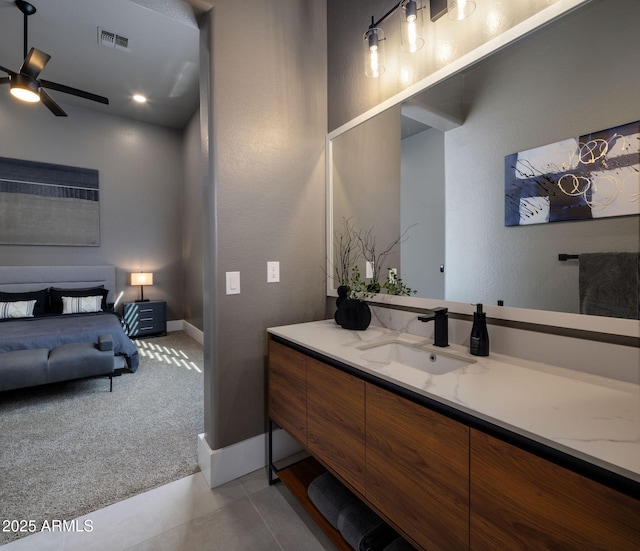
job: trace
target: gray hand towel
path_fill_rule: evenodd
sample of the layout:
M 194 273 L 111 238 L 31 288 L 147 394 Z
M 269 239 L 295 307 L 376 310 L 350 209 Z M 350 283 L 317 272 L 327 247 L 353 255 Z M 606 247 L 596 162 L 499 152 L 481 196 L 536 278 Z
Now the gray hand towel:
M 579 255 L 579 279 L 580 313 L 584 314 L 632 319 L 640 319 L 640 253 L 588 253 Z
M 358 501 L 358 498 L 329 472 L 325 472 L 313 480 L 309 486 L 307 492 L 309 499 L 334 528 L 338 529 L 338 517 L 341 511 L 347 506 Z
M 347 543 L 357 551 L 381 551 L 393 540 L 397 537 L 397 533 L 372 511 L 365 505 L 362 502 L 358 501 L 344 508 L 340 513 L 338 519 L 338 529 Z

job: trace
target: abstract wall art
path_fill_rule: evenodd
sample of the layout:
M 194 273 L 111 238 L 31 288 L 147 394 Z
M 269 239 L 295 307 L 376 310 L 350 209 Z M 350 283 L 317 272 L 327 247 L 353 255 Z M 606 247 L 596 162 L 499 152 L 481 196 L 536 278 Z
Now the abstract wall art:
M 100 246 L 99 198 L 99 176 L 97 170 L 0 157 L 0 244 L 24 245 Z
M 548 145 L 505 156 L 505 226 L 511 226 L 634 215 L 640 214 L 640 120 L 628 124 L 561 141 Z

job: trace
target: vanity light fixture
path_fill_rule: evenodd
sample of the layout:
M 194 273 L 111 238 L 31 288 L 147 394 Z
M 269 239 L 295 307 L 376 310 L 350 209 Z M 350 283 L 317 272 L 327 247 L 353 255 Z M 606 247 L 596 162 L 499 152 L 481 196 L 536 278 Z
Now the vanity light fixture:
M 384 43 L 385 39 L 383 30 L 378 26 L 397 10 L 399 10 L 402 31 L 401 44 L 403 51 L 414 53 L 424 45 L 424 41 L 420 35 L 422 28 L 422 0 L 400 0 L 385 14 L 377 22 L 372 15 L 370 26 L 363 37 L 365 52 L 365 76 L 376 78 L 383 74 L 385 69 L 384 56 Z
M 138 302 L 148 302 L 148 299 L 144 299 L 143 290 L 143 286 L 149 286 L 153 285 L 153 273 L 149 272 L 135 272 L 131 274 L 131 285 L 139 285 L 141 293 L 141 298 L 135 301 Z
M 370 26 L 363 36 L 363 40 L 365 52 L 365 76 L 376 78 L 382 75 L 385 69 L 384 48 L 385 39 L 383 31 L 379 25 L 397 10 L 400 14 L 401 34 L 401 48 L 403 52 L 414 53 L 421 49 L 426 41 L 421 37 L 424 5 L 427 0 L 400 0 L 376 22 L 372 15 Z M 456 20 L 462 20 L 472 14 L 476 7 L 475 2 L 471 0 L 428 0 L 432 22 L 448 12 L 449 18 Z

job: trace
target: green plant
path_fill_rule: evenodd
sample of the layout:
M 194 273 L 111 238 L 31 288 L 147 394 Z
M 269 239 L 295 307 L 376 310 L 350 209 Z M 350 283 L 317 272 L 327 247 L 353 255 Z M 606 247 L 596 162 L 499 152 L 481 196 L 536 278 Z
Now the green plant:
M 369 289 L 369 285 L 361 276 L 358 266 L 356 264 L 351 270 L 350 278 L 346 284 L 348 286 L 349 290 L 347 297 L 353 299 L 362 301 L 366 299 L 374 296 L 375 292 Z
M 412 289 L 405 284 L 399 276 L 395 275 L 391 278 L 391 273 L 389 270 L 389 275 L 386 282 L 384 283 L 383 287 L 389 295 L 405 296 L 409 296 L 416 293 L 417 291 Z

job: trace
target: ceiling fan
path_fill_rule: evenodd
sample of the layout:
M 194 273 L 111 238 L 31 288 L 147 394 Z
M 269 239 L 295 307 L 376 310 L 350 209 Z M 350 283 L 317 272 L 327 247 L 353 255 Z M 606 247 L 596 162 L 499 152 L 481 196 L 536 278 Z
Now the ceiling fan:
M 24 60 L 18 72 L 0 66 L 0 70 L 8 74 L 10 76 L 0 78 L 0 84 L 10 84 L 10 92 L 16 97 L 28 102 L 36 102 L 41 101 L 55 116 L 68 116 L 65 112 L 44 89 L 45 88 L 69 94 L 108 105 L 110 101 L 105 97 L 53 82 L 37 78 L 51 57 L 51 56 L 42 51 L 32 47 L 27 54 L 28 34 L 28 17 L 36 12 L 36 7 L 24 0 L 14 0 L 17 6 L 24 15 Z

